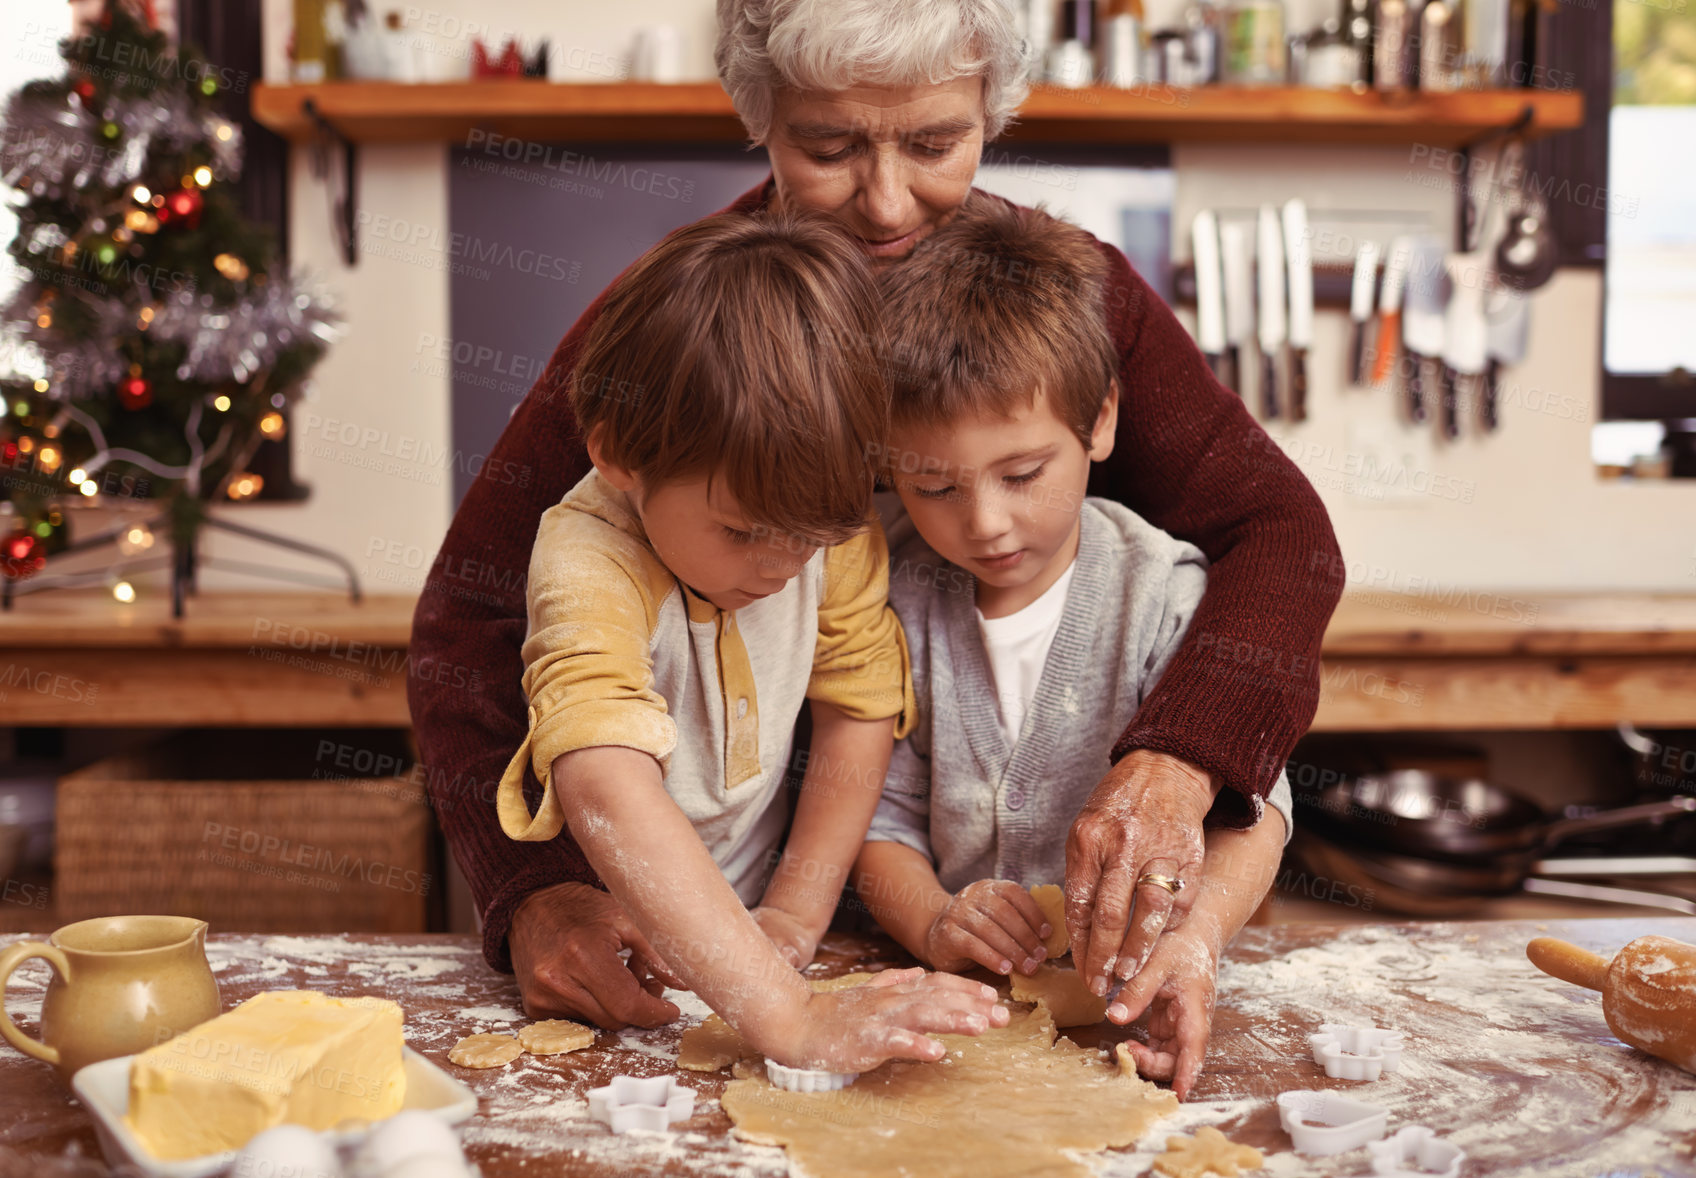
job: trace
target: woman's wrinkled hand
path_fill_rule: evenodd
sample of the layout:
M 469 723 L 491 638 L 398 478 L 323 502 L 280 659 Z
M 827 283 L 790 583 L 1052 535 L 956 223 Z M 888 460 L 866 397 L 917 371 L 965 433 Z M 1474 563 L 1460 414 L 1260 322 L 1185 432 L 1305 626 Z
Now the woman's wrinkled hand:
M 1214 790 L 1206 773 L 1177 758 L 1140 749 L 1121 758 L 1092 793 L 1069 830 L 1066 845 L 1066 917 L 1074 961 L 1094 994 L 1105 995 L 1113 978 L 1128 979 L 1138 972 L 1168 923 L 1177 925 L 1193 904 L 1204 864 L 1203 821 L 1212 805 Z M 1184 881 L 1186 887 L 1175 894 L 1156 882 L 1137 882 L 1150 873 Z

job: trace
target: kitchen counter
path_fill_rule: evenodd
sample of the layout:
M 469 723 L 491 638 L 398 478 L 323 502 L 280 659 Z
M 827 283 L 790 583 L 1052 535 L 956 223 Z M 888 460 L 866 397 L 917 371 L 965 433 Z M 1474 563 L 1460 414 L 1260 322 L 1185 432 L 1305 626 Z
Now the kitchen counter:
M 156 593 L 125 606 L 105 594 L 67 590 L 22 598 L 0 616 L 0 697 L 11 723 L 77 726 L 407 726 L 408 633 L 415 597 L 372 595 L 356 606 L 338 594 L 205 594 L 189 601 L 185 619 L 171 619 L 168 600 Z M 1644 726 L 1696 727 L 1696 594 L 1555 593 L 1472 590 L 1404 592 L 1357 586 L 1344 595 L 1325 635 L 1315 732 L 1610 728 L 1623 719 Z M 1210 667 L 1223 677 L 1255 675 L 1282 681 L 1309 673 L 1266 648 L 1216 645 Z M 426 667 L 443 681 L 475 683 L 466 667 Z
M 1367 1173 L 1365 1150 L 1317 1159 L 1294 1154 L 1277 1121 L 1274 1096 L 1296 1088 L 1336 1089 L 1389 1107 L 1391 1129 L 1422 1123 L 1467 1150 L 1466 1176 L 1667 1178 L 1696 1174 L 1696 1077 L 1621 1044 L 1605 1028 L 1600 996 L 1542 975 L 1525 959 L 1524 946 L 1533 936 L 1554 935 L 1605 953 L 1650 932 L 1696 942 L 1696 918 L 1622 920 L 1266 926 L 1246 928 L 1225 955 L 1208 1068 L 1181 1112 L 1156 1126 L 1154 1138 L 1211 1124 L 1267 1153 L 1267 1175 L 1340 1176 Z M 487 1178 L 529 1175 L 782 1175 L 782 1152 L 737 1142 L 718 1103 L 729 1073 L 674 1073 L 678 1034 L 706 1011 L 692 995 L 676 995 L 686 1014 L 681 1023 L 649 1031 L 603 1033 L 591 1049 L 556 1057 L 523 1057 L 507 1068 L 472 1072 L 446 1063 L 447 1050 L 464 1034 L 523 1026 L 515 982 L 488 969 L 469 936 L 212 936 L 208 948 L 226 1007 L 264 990 L 306 986 L 339 995 L 378 994 L 403 1004 L 409 1044 L 468 1083 L 480 1095 L 480 1112 L 462 1127 L 468 1154 Z M 45 1066 L 0 1045 L 0 1084 L 8 1109 L 0 1118 L 0 1173 L 74 1150 L 98 1153 L 89 1119 Z M 669 1134 L 616 1137 L 588 1118 L 584 1093 L 616 1074 L 677 1074 L 700 1092 L 694 1117 Z M 1401 1070 L 1369 1085 L 1328 1080 L 1307 1054 L 1306 1035 L 1322 1021 L 1365 1023 L 1404 1031 L 1408 1044 Z M 888 941 L 831 935 L 813 972 L 823 975 L 903 963 Z M 7 1008 L 33 1032 L 47 969 L 33 962 L 14 977 Z M 1103 1154 L 1106 1174 L 1143 1175 L 1156 1148 Z M 1129 1031 L 1107 1026 L 1068 1033 L 1089 1046 L 1126 1037 Z

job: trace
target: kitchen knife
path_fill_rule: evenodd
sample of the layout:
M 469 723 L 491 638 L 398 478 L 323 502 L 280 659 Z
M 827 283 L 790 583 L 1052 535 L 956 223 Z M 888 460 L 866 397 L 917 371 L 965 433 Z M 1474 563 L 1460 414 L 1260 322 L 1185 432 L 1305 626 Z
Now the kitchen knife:
M 1262 205 L 1259 210 L 1257 241 L 1258 262 L 1259 340 L 1262 364 L 1260 395 L 1263 416 L 1270 420 L 1279 416 L 1277 373 L 1279 355 L 1286 333 L 1285 304 L 1285 268 L 1281 224 L 1277 210 L 1272 205 Z
M 1372 375 L 1372 385 L 1382 384 L 1390 375 L 1401 336 L 1401 312 L 1407 269 L 1414 246 L 1414 238 L 1401 236 L 1392 240 L 1385 261 L 1385 271 L 1380 301 L 1380 317 L 1375 343 L 1375 354 Z
M 1220 375 L 1225 347 L 1223 277 L 1221 268 L 1220 241 L 1216 216 L 1212 211 L 1205 209 L 1197 213 L 1192 224 L 1192 246 L 1197 302 L 1197 343 L 1215 374 Z
M 1224 284 L 1224 314 L 1227 343 L 1226 353 L 1231 378 L 1227 383 L 1240 392 L 1246 383 L 1242 366 L 1243 351 L 1254 332 L 1253 286 L 1251 256 L 1247 227 L 1239 221 L 1221 223 L 1220 234 Z
M 1441 423 L 1444 436 L 1451 439 L 1459 435 L 1458 381 L 1481 376 L 1486 366 L 1487 326 L 1484 310 L 1485 285 L 1489 276 L 1489 252 L 1480 251 L 1472 253 L 1451 253 L 1444 260 L 1451 293 L 1445 309 L 1441 376 L 1442 382 Z
M 1426 358 L 1441 357 L 1444 341 L 1444 309 L 1447 297 L 1444 263 L 1445 254 L 1440 239 L 1427 236 L 1419 239 L 1410 257 L 1404 295 L 1403 340 L 1407 358 L 1407 393 L 1409 414 L 1413 421 L 1424 421 L 1427 415 L 1424 390 L 1424 366 Z
M 1353 386 L 1363 386 L 1366 382 L 1366 344 L 1367 328 L 1372 316 L 1375 290 L 1377 281 L 1378 245 L 1369 241 L 1362 244 L 1355 258 L 1350 299 L 1349 379 Z
M 1298 422 L 1307 419 L 1307 353 L 1312 344 L 1313 316 L 1313 285 L 1311 244 L 1306 206 L 1300 198 L 1286 201 L 1282 211 L 1285 251 L 1287 256 L 1289 305 L 1288 336 L 1291 349 L 1290 402 L 1290 419 Z
M 1487 357 L 1481 399 L 1481 420 L 1485 430 L 1495 430 L 1498 425 L 1499 374 L 1502 366 L 1517 364 L 1526 353 L 1529 321 L 1529 305 L 1525 294 L 1504 285 L 1493 290 L 1486 304 L 1487 323 L 1486 344 Z

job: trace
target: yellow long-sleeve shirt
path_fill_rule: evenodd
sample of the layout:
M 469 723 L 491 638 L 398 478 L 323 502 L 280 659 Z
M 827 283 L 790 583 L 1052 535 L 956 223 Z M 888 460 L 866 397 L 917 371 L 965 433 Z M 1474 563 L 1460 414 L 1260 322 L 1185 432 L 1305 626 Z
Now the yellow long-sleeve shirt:
M 497 800 L 503 830 L 513 839 L 536 840 L 557 836 L 566 818 L 550 782 L 553 759 L 576 749 L 613 744 L 647 751 L 662 764 L 667 791 L 690 819 L 724 874 L 747 904 L 756 903 L 790 812 L 782 786 L 796 720 L 805 700 L 820 700 L 860 720 L 896 717 L 896 737 L 906 734 L 915 711 L 906 639 L 887 601 L 887 549 L 874 518 L 869 529 L 844 544 L 819 551 L 781 591 L 735 611 L 721 611 L 680 583 L 654 553 L 626 496 L 593 471 L 542 517 L 532 552 L 528 585 L 528 631 L 523 650 L 530 730 L 502 778 Z M 532 816 L 521 792 L 527 759 L 545 788 L 541 807 Z

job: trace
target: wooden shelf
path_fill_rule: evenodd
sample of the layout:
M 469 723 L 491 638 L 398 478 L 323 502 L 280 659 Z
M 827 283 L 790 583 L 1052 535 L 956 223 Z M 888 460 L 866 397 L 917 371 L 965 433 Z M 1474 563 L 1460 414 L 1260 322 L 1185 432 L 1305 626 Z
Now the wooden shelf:
M 1530 107 L 1532 136 L 1575 128 L 1583 122 L 1583 97 L 1574 91 L 1506 90 L 1397 95 L 1303 88 L 1177 88 L 1153 86 L 1137 90 L 1036 88 L 1006 138 L 1030 143 L 1293 142 L 1340 144 L 1424 144 L 1452 149 L 1508 125 Z M 560 84 L 535 81 L 487 81 L 435 84 L 344 82 L 309 85 L 255 85 L 251 106 L 257 122 L 294 141 L 310 140 L 319 130 L 306 105 L 308 101 L 331 127 L 353 142 L 467 142 L 474 131 L 545 141 L 634 142 L 740 142 L 746 137 L 728 98 L 716 82 L 665 85 L 648 83 Z

